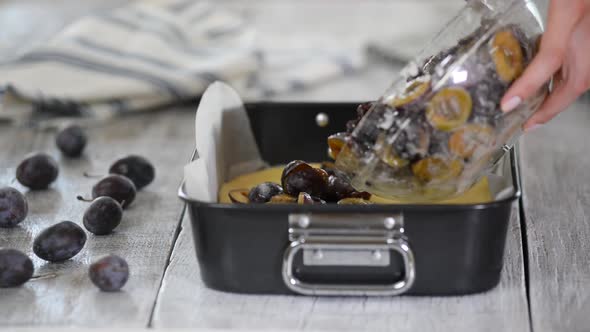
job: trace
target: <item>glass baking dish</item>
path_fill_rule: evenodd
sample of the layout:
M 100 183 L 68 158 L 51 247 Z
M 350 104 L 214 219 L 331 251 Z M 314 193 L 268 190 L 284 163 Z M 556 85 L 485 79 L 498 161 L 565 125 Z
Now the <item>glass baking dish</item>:
M 500 109 L 501 98 L 511 85 L 522 73 L 537 52 L 539 37 L 544 29 L 537 9 L 532 1 L 519 0 L 499 1 L 470 1 L 460 13 L 446 26 L 419 55 L 404 68 L 396 81 L 377 101 L 361 105 L 358 110 L 358 119 L 350 121 L 346 126 L 349 131 L 331 136 L 329 142 L 337 168 L 344 173 L 355 189 L 408 202 L 430 202 L 457 196 L 470 188 L 488 173 L 500 156 L 511 147 L 521 133 L 521 126 L 540 106 L 548 91 L 548 86 L 544 86 L 512 112 L 504 114 Z

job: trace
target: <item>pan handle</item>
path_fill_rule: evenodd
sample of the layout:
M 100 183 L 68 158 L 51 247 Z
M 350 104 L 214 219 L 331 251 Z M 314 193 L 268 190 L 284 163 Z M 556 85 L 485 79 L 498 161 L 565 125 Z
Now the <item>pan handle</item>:
M 402 294 L 410 289 L 415 279 L 415 264 L 413 255 L 408 243 L 402 239 L 398 240 L 371 244 L 365 243 L 361 245 L 349 243 L 343 243 L 331 244 L 308 242 L 306 243 L 298 241 L 292 242 L 285 252 L 283 267 L 283 279 L 288 288 L 296 293 L 304 295 L 331 296 L 393 296 Z M 293 273 L 293 263 L 295 255 L 302 250 L 351 250 L 394 251 L 398 252 L 402 256 L 405 267 L 405 275 L 403 279 L 389 284 L 373 285 L 375 284 L 314 284 L 305 282 L 297 278 Z
M 405 293 L 412 287 L 416 276 L 414 255 L 407 239 L 404 235 L 403 222 L 403 214 L 391 215 L 365 215 L 359 218 L 350 215 L 302 214 L 293 214 L 289 216 L 289 237 L 292 243 L 286 248 L 283 258 L 282 275 L 285 285 L 293 292 L 304 295 L 337 296 L 393 296 Z M 325 253 L 340 259 L 332 259 L 332 266 L 344 261 L 344 266 L 362 265 L 383 266 L 379 263 L 375 264 L 375 258 L 379 259 L 382 253 L 386 254 L 389 262 L 389 254 L 395 252 L 401 256 L 404 264 L 404 277 L 391 283 L 377 284 L 372 283 L 362 284 L 316 284 L 307 282 L 300 279 L 294 274 L 294 263 L 296 255 L 303 251 L 305 262 L 306 252 Z M 377 257 L 371 254 L 380 253 Z

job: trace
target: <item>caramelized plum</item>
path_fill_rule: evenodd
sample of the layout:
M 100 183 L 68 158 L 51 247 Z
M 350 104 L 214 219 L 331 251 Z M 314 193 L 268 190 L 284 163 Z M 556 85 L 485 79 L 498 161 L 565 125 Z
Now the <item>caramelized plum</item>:
M 337 202 L 345 198 L 355 198 L 370 199 L 371 194 L 367 192 L 359 192 L 354 189 L 347 181 L 340 177 L 334 175 L 330 175 L 328 181 L 328 185 L 324 196 L 322 197 L 328 202 Z
M 314 168 L 305 162 L 297 160 L 288 164 L 283 171 L 281 179 L 282 185 L 284 192 L 295 197 L 301 192 L 306 192 L 313 196 L 322 197 L 326 189 L 329 177 L 326 171 L 316 168 Z
M 241 204 L 245 204 L 249 203 L 249 191 L 246 189 L 235 189 L 237 190 L 233 190 L 228 193 L 228 196 L 233 203 Z
M 330 157 L 331 158 L 335 160 L 337 159 L 338 155 L 343 147 L 346 143 L 347 139 L 347 134 L 345 133 L 338 133 L 328 137 L 328 153 Z
M 323 196 L 326 201 L 331 202 L 336 202 L 344 198 L 350 197 L 351 194 L 355 192 L 355 189 L 346 181 L 339 177 L 333 175 L 329 176 L 327 189 L 325 195 Z
M 283 193 L 283 190 L 281 186 L 275 183 L 269 182 L 265 182 L 254 187 L 249 191 L 248 198 L 250 203 L 255 203 L 259 204 L 266 203 L 270 201 L 272 197 Z
M 451 159 L 449 160 L 444 158 L 433 156 L 420 160 L 412 165 L 412 172 L 419 180 L 424 182 L 439 181 L 446 181 L 458 176 L 461 172 L 463 168 L 462 162 L 456 159 Z
M 312 197 L 308 194 L 304 192 L 300 192 L 297 199 L 297 204 L 304 205 L 310 204 L 311 205 L 315 204 L 315 203 Z
M 472 111 L 473 103 L 471 96 L 467 90 L 457 87 L 451 87 L 440 90 L 430 101 L 427 107 L 426 116 L 431 125 L 437 129 L 443 131 L 451 131 L 464 124 L 470 116 Z
M 393 149 L 386 149 L 386 153 L 382 156 L 381 157 L 381 161 L 390 167 L 394 168 L 395 169 L 399 169 L 405 167 L 409 164 L 409 160 L 401 158 L 396 156 L 395 152 L 393 152 Z
M 430 90 L 431 85 L 429 77 L 421 77 L 409 82 L 404 92 L 394 98 L 391 105 L 397 108 L 406 106 L 421 100 Z
M 494 135 L 494 131 L 492 127 L 486 125 L 474 124 L 469 124 L 459 129 L 453 133 L 449 139 L 449 150 L 458 157 L 466 159 L 471 158 L 476 149 L 481 146 L 485 147 L 493 145 Z
M 273 196 L 267 204 L 290 204 L 297 203 L 297 198 L 286 194 L 278 194 L 280 195 Z
M 330 175 L 334 175 L 337 171 L 336 167 L 334 162 L 322 162 L 320 168 L 327 172 L 329 176 Z
M 519 40 L 511 28 L 504 28 L 495 33 L 490 43 L 490 52 L 498 75 L 504 82 L 509 83 L 513 81 L 523 73 L 525 64 L 525 60 L 522 46 Z

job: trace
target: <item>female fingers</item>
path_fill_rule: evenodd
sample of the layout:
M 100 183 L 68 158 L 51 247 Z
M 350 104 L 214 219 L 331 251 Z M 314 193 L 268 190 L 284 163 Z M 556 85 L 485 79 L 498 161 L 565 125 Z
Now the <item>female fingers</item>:
M 590 57 L 587 56 L 590 54 L 590 15 L 586 15 L 577 25 L 568 42 L 567 54 L 564 60 L 564 64 L 561 71 L 562 76 L 560 81 L 556 82 L 554 89 L 539 111 L 532 116 L 527 122 L 524 127 L 525 130 L 535 127 L 540 124 L 544 124 L 553 118 L 559 113 L 564 110 L 582 94 L 590 88 Z
M 531 96 L 542 86 L 551 79 L 552 75 L 558 71 L 562 65 L 565 57 L 570 38 L 576 26 L 583 16 L 585 11 L 585 0 L 551 0 L 548 19 L 547 30 L 542 38 L 541 45 L 539 52 L 520 78 L 511 87 L 502 100 L 501 107 L 504 112 L 508 112 L 516 108 L 525 99 Z

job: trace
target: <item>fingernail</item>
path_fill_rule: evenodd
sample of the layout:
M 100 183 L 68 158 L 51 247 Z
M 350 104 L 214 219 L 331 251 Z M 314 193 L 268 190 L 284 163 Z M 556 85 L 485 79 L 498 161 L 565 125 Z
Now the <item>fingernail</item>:
M 540 124 L 535 124 L 526 128 L 525 129 L 525 133 L 528 133 L 533 131 L 543 126 Z
M 501 105 L 502 111 L 505 112 L 509 112 L 513 110 L 521 104 L 522 100 L 520 97 L 516 96 L 514 97 L 513 97 L 506 102 Z

